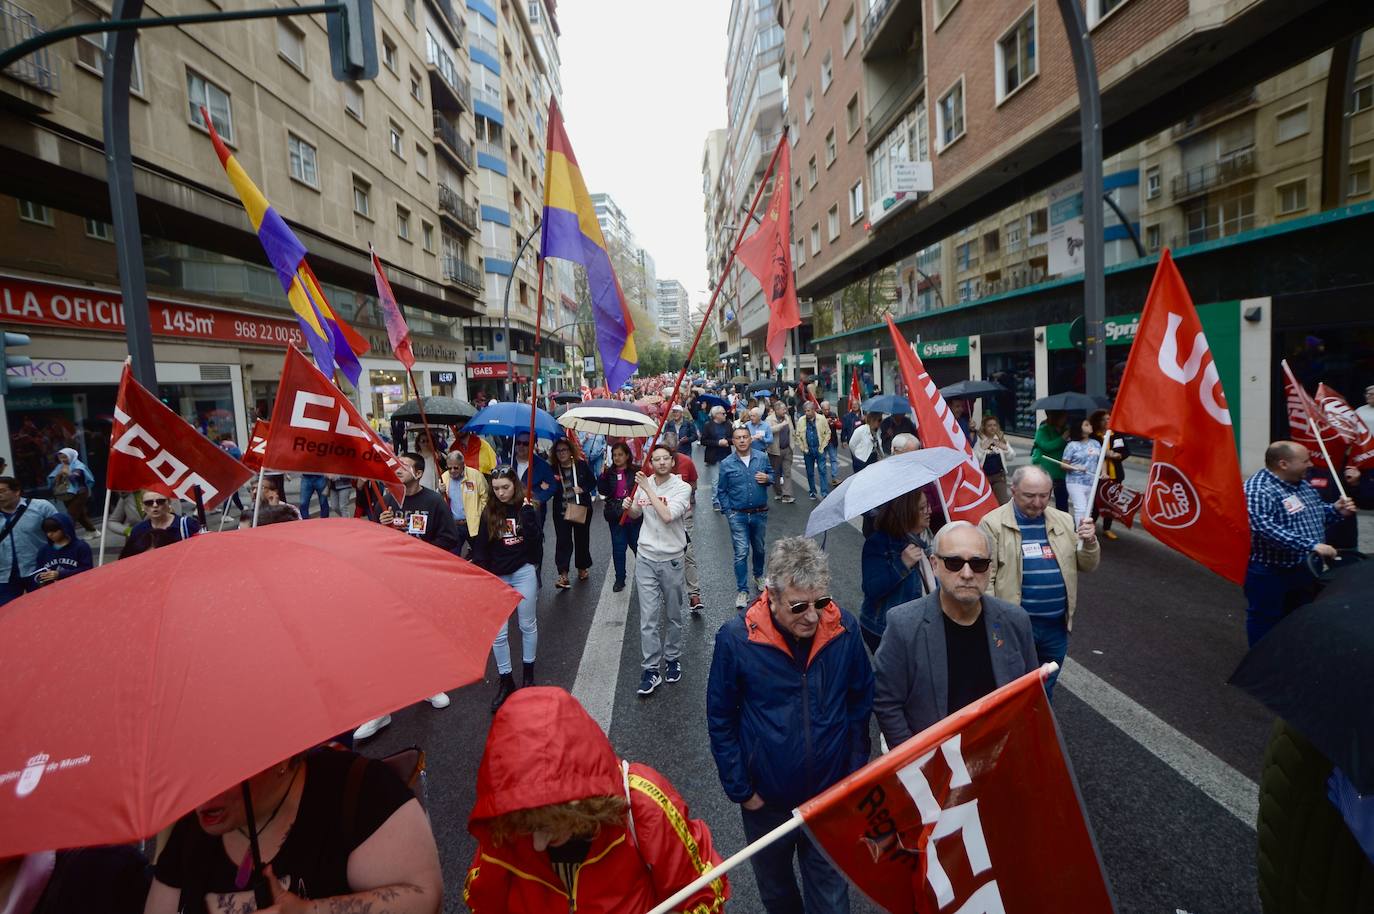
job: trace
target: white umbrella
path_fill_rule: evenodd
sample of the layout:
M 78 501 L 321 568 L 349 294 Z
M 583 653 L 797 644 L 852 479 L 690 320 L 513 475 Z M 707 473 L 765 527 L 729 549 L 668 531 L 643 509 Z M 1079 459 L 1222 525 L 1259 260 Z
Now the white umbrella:
M 559 424 L 574 431 L 622 437 L 650 437 L 658 430 L 658 422 L 641 408 L 629 402 L 606 400 L 589 400 L 570 407 L 557 418 Z
M 881 460 L 843 481 L 810 514 L 805 534 L 813 536 L 828 530 L 911 491 L 938 479 L 955 469 L 968 459 L 967 455 L 950 447 L 933 447 L 897 455 Z

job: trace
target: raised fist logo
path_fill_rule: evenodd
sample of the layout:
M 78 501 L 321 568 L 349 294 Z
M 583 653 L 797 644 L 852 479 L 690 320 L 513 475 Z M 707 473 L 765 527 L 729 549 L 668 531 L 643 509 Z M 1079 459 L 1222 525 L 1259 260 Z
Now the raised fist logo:
M 1180 529 L 1188 527 L 1197 522 L 1201 515 L 1201 505 L 1194 487 L 1185 475 L 1170 463 L 1155 462 L 1152 467 L 1147 486 L 1144 510 L 1145 517 L 1153 523 L 1163 528 Z

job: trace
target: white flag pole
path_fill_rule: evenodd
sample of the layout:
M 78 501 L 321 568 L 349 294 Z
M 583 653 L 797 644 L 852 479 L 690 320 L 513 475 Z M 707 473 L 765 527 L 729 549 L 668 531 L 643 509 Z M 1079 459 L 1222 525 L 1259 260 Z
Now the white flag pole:
M 1320 428 L 1309 407 L 1309 400 L 1305 390 L 1297 381 L 1285 358 L 1281 363 L 1282 368 L 1286 375 L 1289 383 L 1295 388 L 1307 418 L 1309 428 L 1316 439 L 1323 458 L 1330 473 L 1341 499 L 1348 497 L 1341 481 L 1341 472 L 1331 460 Z
M 1088 503 L 1089 517 L 1094 505 L 1100 479 L 1105 465 L 1106 455 L 1112 440 L 1112 430 L 1108 427 L 1105 431 L 1096 471 L 1093 480 Z
M 795 813 L 791 818 L 708 871 L 651 910 L 648 914 L 665 914 L 678 909 L 683 902 L 715 880 L 721 877 L 763 849 L 776 842 L 801 826 L 803 822 L 799 814 Z
M 105 496 L 104 509 L 100 531 L 100 536 L 101 540 L 99 548 L 97 567 L 103 566 L 103 560 L 105 549 L 105 541 L 108 535 L 108 518 L 110 511 L 112 491 L 107 487 Z
M 263 499 L 262 486 L 265 469 L 265 463 L 259 471 L 256 489 L 253 496 L 255 501 L 252 524 L 252 527 L 257 527 L 259 511 Z

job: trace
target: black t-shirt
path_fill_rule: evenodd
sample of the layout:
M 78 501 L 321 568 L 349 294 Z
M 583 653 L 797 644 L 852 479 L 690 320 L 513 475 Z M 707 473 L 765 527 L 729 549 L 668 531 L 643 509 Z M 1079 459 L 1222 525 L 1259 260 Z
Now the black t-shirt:
M 996 688 L 986 630 L 985 617 L 981 612 L 973 625 L 961 625 L 943 614 L 948 668 L 948 704 L 947 713 L 951 714 L 991 692 Z
M 450 508 L 443 496 L 431 489 L 422 487 L 415 493 L 406 495 L 399 512 L 393 497 L 389 494 L 384 496 L 385 508 L 404 516 L 405 526 L 400 528 L 409 534 L 440 548 L 451 551 L 458 545 L 457 528 Z M 374 521 L 380 516 L 378 512 L 371 516 Z
M 277 876 L 290 881 L 289 890 L 309 900 L 351 893 L 347 878 L 348 856 L 414 795 L 385 763 L 372 759 L 366 763 L 350 828 L 344 820 L 346 784 L 355 753 L 332 749 L 318 749 L 306 755 L 305 783 L 298 812 L 284 844 L 270 862 Z M 244 892 L 235 886 L 240 861 L 229 860 L 220 837 L 205 834 L 193 813 L 178 820 L 156 866 L 155 877 L 170 887 L 182 889 L 185 912 L 206 911 L 205 894 Z

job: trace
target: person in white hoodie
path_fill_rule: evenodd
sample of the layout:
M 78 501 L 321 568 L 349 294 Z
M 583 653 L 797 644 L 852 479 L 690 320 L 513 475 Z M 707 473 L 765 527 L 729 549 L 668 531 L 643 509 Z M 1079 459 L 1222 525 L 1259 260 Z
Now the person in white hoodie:
M 642 662 L 642 679 L 637 691 L 640 696 L 651 694 L 661 682 L 675 683 L 681 678 L 681 652 L 685 591 L 686 515 L 691 505 L 691 486 L 673 473 L 676 463 L 675 452 L 662 442 L 652 448 L 650 461 L 655 475 L 636 474 L 636 494 L 625 499 L 624 507 L 633 518 L 643 517 L 634 572 L 640 607 Z M 661 612 L 667 618 L 666 631 L 660 620 Z

